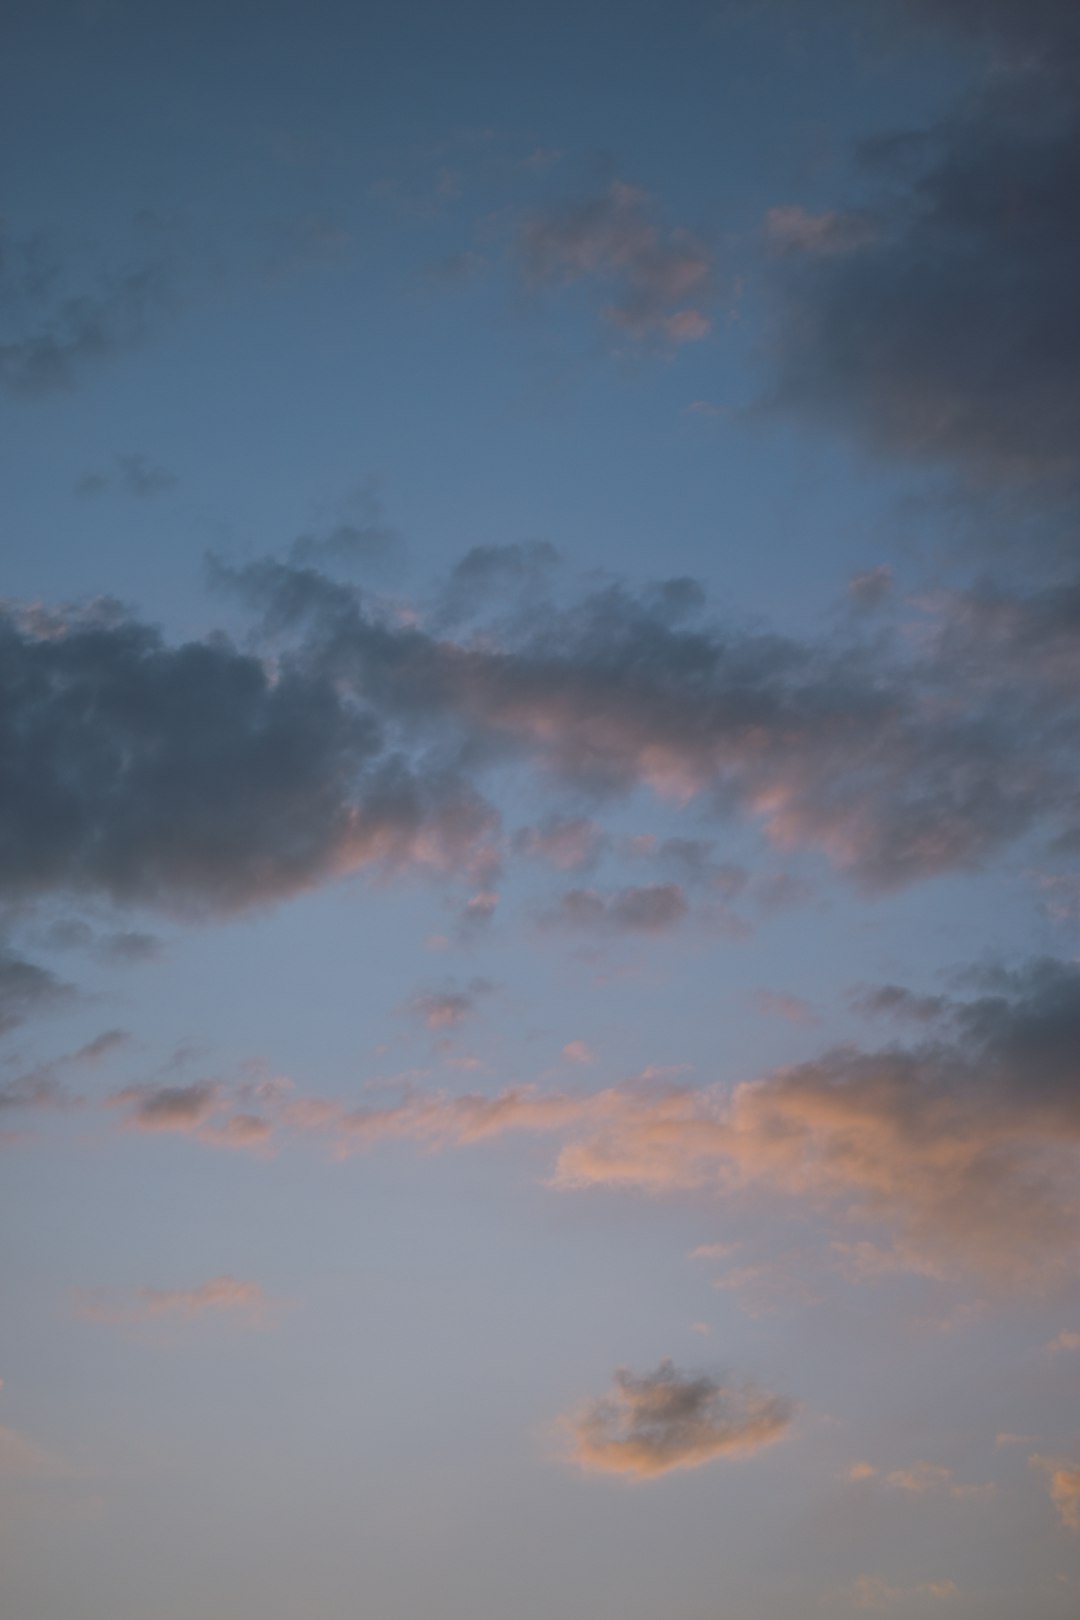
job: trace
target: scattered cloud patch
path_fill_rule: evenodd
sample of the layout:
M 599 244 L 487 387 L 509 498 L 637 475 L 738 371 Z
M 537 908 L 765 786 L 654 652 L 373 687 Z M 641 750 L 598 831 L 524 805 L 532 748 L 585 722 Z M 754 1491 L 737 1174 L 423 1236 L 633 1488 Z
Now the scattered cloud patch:
M 616 1371 L 613 1389 L 564 1422 L 574 1460 L 585 1470 L 609 1473 L 637 1480 L 654 1478 L 678 1469 L 696 1468 L 724 1456 L 746 1456 L 783 1437 L 791 1425 L 794 1409 L 790 1401 L 753 1385 L 680 1372 L 667 1359 L 653 1372 L 638 1376 L 624 1368 Z

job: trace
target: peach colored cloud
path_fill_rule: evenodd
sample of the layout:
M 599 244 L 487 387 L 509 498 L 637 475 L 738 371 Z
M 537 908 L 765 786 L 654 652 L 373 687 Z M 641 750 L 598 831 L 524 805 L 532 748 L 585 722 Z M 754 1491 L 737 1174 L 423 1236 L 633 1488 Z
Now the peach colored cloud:
M 639 1376 L 619 1368 L 611 1391 L 562 1421 L 574 1461 L 587 1470 L 617 1474 L 635 1480 L 649 1479 L 682 1468 L 695 1468 L 724 1456 L 745 1456 L 782 1437 L 792 1423 L 793 1407 L 789 1400 L 767 1392 L 748 1382 L 742 1384 L 678 1372 L 670 1360 L 663 1360 L 655 1372 Z
M 1044 1471 L 1048 1475 L 1050 1495 L 1063 1525 L 1080 1534 L 1080 1465 L 1039 1455 L 1029 1458 L 1031 1465 Z
M 85 1299 L 78 1305 L 78 1315 L 85 1320 L 107 1323 L 128 1323 L 166 1317 L 193 1319 L 207 1313 L 244 1312 L 252 1321 L 260 1318 L 268 1301 L 260 1284 L 221 1274 L 196 1287 L 183 1289 L 137 1288 L 127 1301 L 113 1302 L 100 1299 Z

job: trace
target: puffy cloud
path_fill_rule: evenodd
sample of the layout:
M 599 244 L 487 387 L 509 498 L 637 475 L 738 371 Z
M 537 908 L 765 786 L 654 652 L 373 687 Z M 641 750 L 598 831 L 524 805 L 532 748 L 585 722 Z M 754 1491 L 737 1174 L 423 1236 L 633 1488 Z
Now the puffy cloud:
M 723 1456 L 745 1456 L 781 1438 L 790 1427 L 794 1409 L 789 1399 L 764 1391 L 751 1382 L 738 1383 L 679 1372 L 667 1359 L 653 1372 L 638 1376 L 625 1369 L 617 1370 L 612 1390 L 564 1421 L 575 1461 L 584 1469 L 617 1474 L 633 1479 L 649 1479 L 682 1468 L 695 1468 Z
M 1048 1475 L 1051 1498 L 1062 1522 L 1067 1527 L 1080 1533 L 1080 1466 L 1058 1459 L 1036 1455 L 1030 1458 L 1032 1466 L 1042 1469 Z
M 111 1301 L 98 1297 L 82 1299 L 77 1312 L 85 1320 L 107 1323 L 128 1323 L 164 1317 L 192 1319 L 208 1313 L 241 1312 L 256 1320 L 263 1314 L 267 1303 L 266 1295 L 259 1284 L 223 1274 L 195 1287 L 184 1289 L 164 1289 L 145 1287 L 136 1289 L 128 1301 Z
M 52 891 L 103 892 L 115 900 L 157 904 L 182 912 L 223 912 L 286 896 L 335 874 L 373 863 L 467 864 L 470 852 L 490 834 L 495 818 L 469 785 L 443 768 L 412 768 L 385 740 L 373 714 L 340 695 L 328 675 L 279 663 L 274 667 L 220 639 L 169 647 L 156 632 L 106 604 L 91 612 L 63 615 L 0 613 L 0 680 L 6 700 L 0 735 L 4 763 L 0 837 L 0 891 L 9 898 L 33 898 Z
M 1000 993 L 956 1004 L 952 1038 L 874 1052 L 847 1047 L 736 1086 L 730 1095 L 717 1088 L 622 1091 L 616 1108 L 562 1145 L 556 1166 L 555 1183 L 568 1186 L 611 1184 L 659 1191 L 710 1185 L 722 1191 L 755 1183 L 890 1225 L 916 1263 L 963 1265 L 1016 1282 L 1069 1266 L 1080 1238 L 1071 1189 L 1080 1155 L 1080 1089 L 1076 1062 L 1080 1046 L 1080 973 L 1074 965 L 1043 962 L 1006 978 Z
M 607 320 L 635 338 L 658 335 L 676 344 L 705 338 L 711 324 L 698 305 L 714 297 L 712 286 L 714 267 L 711 251 L 688 230 L 665 231 L 656 223 L 652 201 L 643 190 L 616 181 L 606 191 L 533 217 L 526 223 L 519 241 L 519 261 L 528 286 L 563 285 L 588 279 L 613 290 L 614 298 L 602 311 Z
M 1080 622 L 1066 588 L 1026 596 L 982 589 L 929 603 L 917 637 L 896 651 L 880 639 L 819 645 L 761 633 L 728 633 L 702 620 L 700 593 L 683 579 L 635 592 L 611 585 L 561 606 L 541 595 L 481 633 L 453 635 L 309 568 L 266 562 L 216 575 L 242 592 L 259 615 L 260 655 L 219 638 L 174 645 L 112 605 L 65 615 L 10 608 L 0 614 L 0 683 L 8 699 L 1 731 L 0 893 L 13 900 L 86 893 L 206 915 L 273 901 L 359 867 L 455 869 L 491 896 L 498 865 L 497 816 L 480 792 L 486 776 L 509 764 L 594 801 L 643 788 L 716 814 L 750 816 L 778 846 L 817 848 L 864 886 L 884 890 L 944 871 L 972 868 L 1029 831 L 1080 839 L 1080 755 L 1070 719 Z M 715 860 L 708 839 L 646 840 L 666 882 L 602 894 L 583 888 L 566 902 L 572 914 L 617 928 L 671 923 L 684 887 L 712 900 L 717 923 L 738 926 L 723 904 L 746 885 L 743 870 Z M 538 821 L 514 845 L 572 870 L 599 856 L 605 839 L 581 817 Z
M 1049 1350 L 1053 1353 L 1065 1351 L 1080 1351 L 1080 1332 L 1071 1330 L 1062 1330 L 1048 1346 Z
M 958 103 L 936 127 L 863 146 L 862 175 L 870 184 L 874 207 L 811 216 L 796 207 L 773 210 L 769 228 L 790 250 L 783 261 L 776 399 L 816 422 L 838 424 L 876 449 L 947 463 L 982 481 L 1076 481 L 1080 468 L 1080 342 L 1074 315 L 1074 291 L 1080 271 L 1080 234 L 1073 199 L 1080 183 L 1080 30 L 1072 0 L 908 0 L 913 11 L 994 48 L 982 89 Z

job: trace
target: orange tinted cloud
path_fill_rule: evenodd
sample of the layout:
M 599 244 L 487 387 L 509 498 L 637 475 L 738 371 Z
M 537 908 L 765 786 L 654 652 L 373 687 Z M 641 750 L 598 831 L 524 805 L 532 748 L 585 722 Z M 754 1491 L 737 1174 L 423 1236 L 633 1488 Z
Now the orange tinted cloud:
M 1051 1498 L 1063 1524 L 1072 1530 L 1080 1533 L 1080 1465 L 1037 1455 L 1030 1458 L 1031 1465 L 1047 1472 Z
M 747 1382 L 740 1384 L 680 1373 L 667 1359 L 653 1373 L 637 1376 L 625 1369 L 617 1370 L 612 1390 L 563 1422 L 572 1445 L 572 1457 L 583 1469 L 612 1473 L 641 1481 L 681 1468 L 695 1468 L 720 1457 L 747 1455 L 782 1437 L 792 1423 L 793 1403 Z
M 227 1312 L 242 1311 L 256 1318 L 267 1304 L 266 1296 L 259 1284 L 222 1274 L 196 1287 L 181 1289 L 137 1288 L 126 1302 L 111 1303 L 100 1299 L 83 1301 L 78 1308 L 78 1314 L 85 1320 L 101 1322 L 133 1322 L 162 1317 L 195 1318 L 209 1312 Z

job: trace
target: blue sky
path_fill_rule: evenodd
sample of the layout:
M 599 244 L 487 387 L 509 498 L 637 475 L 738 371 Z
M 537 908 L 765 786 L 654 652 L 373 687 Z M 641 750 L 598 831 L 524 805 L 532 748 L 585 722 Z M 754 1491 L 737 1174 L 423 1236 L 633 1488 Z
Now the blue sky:
M 806 1620 L 807 1615 L 1067 1620 L 1080 1589 L 1078 1150 L 1080 760 L 1076 742 L 1080 361 L 1074 313 L 1080 33 L 1066 0 L 901 0 L 692 4 L 154 6 L 60 0 L 11 9 L 0 64 L 6 166 L 0 224 L 0 431 L 6 547 L 0 623 L 0 1103 L 6 1308 L 0 1331 L 0 1575 L 11 1620 L 394 1620 L 423 1615 L 480 1620 Z

